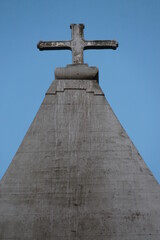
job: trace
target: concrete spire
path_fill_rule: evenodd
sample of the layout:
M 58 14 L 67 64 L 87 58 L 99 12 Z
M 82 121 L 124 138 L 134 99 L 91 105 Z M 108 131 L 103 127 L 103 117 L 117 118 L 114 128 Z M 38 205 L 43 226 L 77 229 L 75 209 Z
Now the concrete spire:
M 113 112 L 98 83 L 98 68 L 82 65 L 70 65 L 65 68 L 58 68 L 55 72 L 55 79 L 48 90 L 37 114 L 5 175 L 0 183 L 0 240 L 13 239 L 34 240 L 77 240 L 81 239 L 86 240 L 160 240 L 160 188 L 130 139 Z

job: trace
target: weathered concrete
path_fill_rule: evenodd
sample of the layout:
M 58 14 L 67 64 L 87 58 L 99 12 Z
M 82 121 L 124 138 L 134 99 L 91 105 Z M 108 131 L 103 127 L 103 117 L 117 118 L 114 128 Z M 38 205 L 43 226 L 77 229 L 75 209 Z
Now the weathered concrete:
M 83 32 L 84 26 L 85 28 L 84 24 L 71 24 L 70 27 L 72 31 L 72 40 L 68 41 L 44 41 L 46 42 L 41 41 L 38 43 L 37 48 L 42 51 L 43 50 L 71 50 L 72 52 L 72 63 L 75 64 L 83 64 L 83 51 L 89 49 L 111 49 L 115 50 L 118 46 L 118 42 L 114 40 L 98 40 L 88 41 L 84 40 Z
M 86 77 L 86 79 L 57 79 L 52 83 L 38 112 L 3 179 L 0 184 L 0 240 L 32 240 L 76 240 L 80 239 L 89 240 L 160 240 L 160 187 L 146 166 L 144 162 L 111 109 L 97 81 Z M 77 74 L 74 68 L 73 75 Z M 79 72 L 79 65 L 76 70 Z
M 79 79 L 84 80 L 88 79 L 93 80 L 97 80 L 98 82 L 98 68 L 94 67 L 88 67 L 88 65 L 86 64 L 75 65 L 77 64 L 73 65 L 67 65 L 67 67 L 65 68 L 57 68 L 55 71 L 55 79 Z

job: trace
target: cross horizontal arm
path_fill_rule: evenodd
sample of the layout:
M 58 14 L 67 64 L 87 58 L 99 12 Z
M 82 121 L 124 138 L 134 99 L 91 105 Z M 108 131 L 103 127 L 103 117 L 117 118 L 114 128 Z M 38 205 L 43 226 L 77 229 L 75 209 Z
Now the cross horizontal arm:
M 37 48 L 40 50 L 71 50 L 70 41 L 43 41 L 45 42 L 41 41 L 37 44 Z
M 83 64 L 83 51 L 89 49 L 111 49 L 115 50 L 118 46 L 118 42 L 114 40 L 95 40 L 91 41 L 87 40 L 84 39 L 83 34 L 84 25 L 82 24 L 71 24 L 72 36 L 72 40 L 68 41 L 40 41 L 37 46 L 38 49 L 41 50 L 71 50 L 72 52 L 72 60 L 73 64 Z
M 114 40 L 96 40 L 94 41 L 85 41 L 85 44 L 84 49 L 111 49 L 115 50 L 118 46 L 118 42 Z

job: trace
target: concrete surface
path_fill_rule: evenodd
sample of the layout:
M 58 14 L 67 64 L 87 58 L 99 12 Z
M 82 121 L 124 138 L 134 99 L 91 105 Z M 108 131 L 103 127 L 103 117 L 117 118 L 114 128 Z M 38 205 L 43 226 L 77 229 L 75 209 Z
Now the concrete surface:
M 0 240 L 101 240 L 160 240 L 160 187 L 150 172 L 113 112 L 96 80 L 86 79 L 74 79 L 71 73 L 71 79 L 57 79 L 53 81 L 37 114 L 5 175 L 0 183 Z M 77 73 L 80 67 L 77 65 Z
M 75 64 L 82 64 L 84 63 L 83 58 L 83 51 L 89 49 L 111 49 L 116 50 L 116 49 L 118 46 L 118 42 L 114 40 L 98 40 L 88 41 L 84 40 L 84 33 L 83 35 L 84 24 L 71 24 L 70 26 L 72 33 L 72 40 L 68 41 L 41 41 L 37 44 L 37 48 L 42 51 L 43 50 L 71 50 L 72 52 L 72 63 Z

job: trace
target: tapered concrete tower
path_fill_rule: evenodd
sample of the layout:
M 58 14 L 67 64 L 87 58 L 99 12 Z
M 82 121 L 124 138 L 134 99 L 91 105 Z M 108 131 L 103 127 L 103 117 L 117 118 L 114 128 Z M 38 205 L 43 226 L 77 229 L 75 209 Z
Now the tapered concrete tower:
M 71 49 L 73 53 L 73 64 L 66 67 L 55 69 L 55 79 L 48 90 L 37 114 L 5 175 L 0 183 L 0 240 L 6 240 L 93 240 L 160 240 L 160 187 L 150 172 L 109 105 L 98 83 L 98 69 L 94 67 L 89 67 L 83 63 L 83 50 L 90 48 L 106 48 L 115 49 L 118 45 L 116 41 L 84 41 L 83 36 L 83 24 L 79 25 L 71 25 L 72 31 L 72 40 L 63 42 L 40 42 L 38 46 L 41 50 L 58 49 Z

